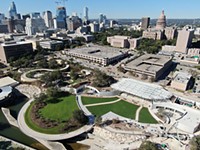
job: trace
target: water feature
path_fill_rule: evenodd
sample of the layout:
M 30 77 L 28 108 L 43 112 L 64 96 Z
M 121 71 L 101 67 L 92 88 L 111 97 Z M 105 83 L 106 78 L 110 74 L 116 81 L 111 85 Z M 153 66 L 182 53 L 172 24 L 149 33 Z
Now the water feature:
M 1 135 L 10 139 L 12 139 L 18 142 L 34 148 L 41 150 L 45 150 L 48 148 L 45 148 L 42 144 L 30 137 L 29 137 L 20 131 L 21 130 L 17 128 L 9 124 L 9 123 L 5 117 L 1 109 L 0 110 L 0 135 Z M 27 102 L 28 99 L 17 91 L 15 91 L 14 97 L 12 101 L 6 108 L 9 108 L 10 110 L 11 115 L 16 119 L 17 119 L 18 114 L 23 105 Z M 87 150 L 88 148 L 88 146 L 80 144 L 75 143 L 77 140 L 77 136 L 74 141 L 69 142 L 68 140 L 60 141 L 67 149 L 69 149 L 74 150 L 72 149 L 81 150 Z M 70 143 L 72 144 L 69 144 Z
M 41 148 L 44 149 L 46 148 L 37 141 L 27 136 L 20 131 L 21 130 L 13 126 L 11 126 L 5 117 L 3 113 L 0 108 L 0 135 L 1 135 L 10 139 L 12 139 L 16 141 L 24 144 L 31 147 L 39 149 Z M 12 101 L 13 102 L 6 107 L 9 108 L 11 112 L 11 115 L 17 119 L 17 116 L 22 106 L 27 102 L 27 98 L 25 96 L 19 95 L 21 96 L 17 95 L 17 96 L 15 95 Z

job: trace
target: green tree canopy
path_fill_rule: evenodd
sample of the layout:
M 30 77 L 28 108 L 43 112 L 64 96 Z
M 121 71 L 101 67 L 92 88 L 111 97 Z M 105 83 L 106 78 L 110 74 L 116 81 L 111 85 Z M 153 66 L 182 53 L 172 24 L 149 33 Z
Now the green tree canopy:
M 190 142 L 190 150 L 200 150 L 200 136 L 196 136 L 192 138 Z
M 159 150 L 156 145 L 155 143 L 149 141 L 146 141 L 142 142 L 142 144 L 140 146 L 139 150 Z

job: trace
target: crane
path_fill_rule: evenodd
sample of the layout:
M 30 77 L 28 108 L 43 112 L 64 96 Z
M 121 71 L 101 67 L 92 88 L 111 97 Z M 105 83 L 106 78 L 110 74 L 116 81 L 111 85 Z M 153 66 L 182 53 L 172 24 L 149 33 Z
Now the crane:
M 55 2 L 58 6 L 61 2 L 59 1 L 55 1 Z
M 65 3 L 69 0 L 62 0 L 63 1 L 63 5 L 65 8 Z

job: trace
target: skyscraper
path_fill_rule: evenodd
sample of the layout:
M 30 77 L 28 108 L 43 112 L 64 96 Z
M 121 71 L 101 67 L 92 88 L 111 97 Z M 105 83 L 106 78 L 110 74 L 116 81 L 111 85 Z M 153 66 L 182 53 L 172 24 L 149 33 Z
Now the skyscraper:
M 17 17 L 17 13 L 16 6 L 14 2 L 12 2 L 9 8 L 9 18 L 12 18 L 13 19 Z
M 0 14 L 0 24 L 2 24 L 2 22 L 5 18 L 5 15 L 1 13 Z
M 50 11 L 45 11 L 43 14 L 43 16 L 45 23 L 48 28 L 53 28 L 53 23 L 52 12 Z
M 141 21 L 141 28 L 142 30 L 146 30 L 149 26 L 150 18 L 148 17 L 143 17 Z
M 194 34 L 194 30 L 190 29 L 184 29 L 178 32 L 178 36 L 176 44 L 176 51 L 179 52 L 183 53 L 187 53 L 187 50 L 189 46 L 191 46 L 192 41 Z
M 84 7 L 84 19 L 83 17 L 84 21 L 88 21 L 89 17 L 88 16 L 88 11 L 89 11 L 88 7 Z
M 161 30 L 163 30 L 166 26 L 166 17 L 164 13 L 164 9 L 161 13 L 161 14 L 157 21 L 156 25 L 156 29 Z
M 46 30 L 46 26 L 43 18 L 41 18 L 40 14 L 38 17 L 38 13 L 32 13 L 30 14 L 31 18 L 27 18 L 26 21 L 26 25 L 25 29 L 27 34 L 30 35 L 34 35 L 38 32 L 39 33 L 44 32 L 42 31 Z
M 104 16 L 105 15 L 101 14 L 99 16 L 99 24 L 103 22 Z
M 57 7 L 56 14 L 56 22 L 54 22 L 54 27 L 57 28 L 61 28 L 65 29 L 66 27 L 66 20 L 67 16 L 66 9 L 65 7 Z
M 90 28 L 90 31 L 93 32 L 99 32 L 100 28 L 100 27 L 99 23 L 93 22 L 95 23 L 91 23 L 89 24 Z
M 56 14 L 57 19 L 63 20 L 66 19 L 67 16 L 66 9 L 65 7 L 57 7 Z
M 67 19 L 67 29 L 70 31 L 74 31 L 79 27 L 82 25 L 82 20 L 77 16 L 72 16 L 68 18 Z

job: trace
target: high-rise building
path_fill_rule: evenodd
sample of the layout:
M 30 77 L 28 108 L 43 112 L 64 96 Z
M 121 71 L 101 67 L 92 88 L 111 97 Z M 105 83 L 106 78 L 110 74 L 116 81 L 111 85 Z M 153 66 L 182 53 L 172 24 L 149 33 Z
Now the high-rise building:
M 117 21 L 113 20 L 110 20 L 110 28 L 114 27 L 115 24 L 118 24 Z
M 67 29 L 70 31 L 74 31 L 79 27 L 82 25 L 82 20 L 77 16 L 72 16 L 68 18 L 67 19 Z
M 83 16 L 84 21 L 88 21 L 89 20 L 88 13 L 89 10 L 88 7 L 84 7 L 84 18 Z
M 30 35 L 35 35 L 37 32 L 40 33 L 46 30 L 46 26 L 44 20 L 45 19 L 42 19 L 40 15 L 38 17 L 38 13 L 31 13 L 31 18 L 27 18 L 26 21 L 26 25 L 25 29 L 27 34 Z
M 1 13 L 0 14 L 0 24 L 2 24 L 2 22 L 5 18 L 5 15 Z
M 30 18 L 41 18 L 40 13 L 38 12 L 34 12 L 29 14 Z
M 53 28 L 53 23 L 52 12 L 50 11 L 45 11 L 43 14 L 43 16 L 45 23 L 48 28 Z
M 57 7 L 56 14 L 56 20 L 54 22 L 54 28 L 58 28 L 65 29 L 66 27 L 66 20 L 67 16 L 66 9 L 65 7 Z
M 10 62 L 10 58 L 14 58 L 15 59 L 19 58 L 25 54 L 32 53 L 33 51 L 32 44 L 29 42 L 6 42 L 8 43 L 4 43 L 0 45 L 0 60 L 2 63 L 6 63 L 6 64 Z
M 9 18 L 12 18 L 13 19 L 17 17 L 17 11 L 16 6 L 14 2 L 12 2 L 9 8 Z
M 161 13 L 161 14 L 157 21 L 156 25 L 156 29 L 161 30 L 163 30 L 166 26 L 166 17 L 164 13 L 164 9 Z
M 146 30 L 149 26 L 150 21 L 150 17 L 143 17 L 141 21 L 141 28 L 142 30 Z
M 104 18 L 104 16 L 105 15 L 101 14 L 99 16 L 99 23 L 102 23 Z
M 166 39 L 169 40 L 174 39 L 177 34 L 177 29 L 174 27 L 166 27 L 164 33 Z
M 192 40 L 194 36 L 194 30 L 190 29 L 184 29 L 178 32 L 178 36 L 176 44 L 176 46 L 175 50 L 178 52 L 183 53 L 187 53 L 188 47 L 191 46 Z
M 91 23 L 89 24 L 90 28 L 90 31 L 93 32 L 99 32 L 100 28 L 100 27 L 99 23 L 93 22 L 95 23 Z

